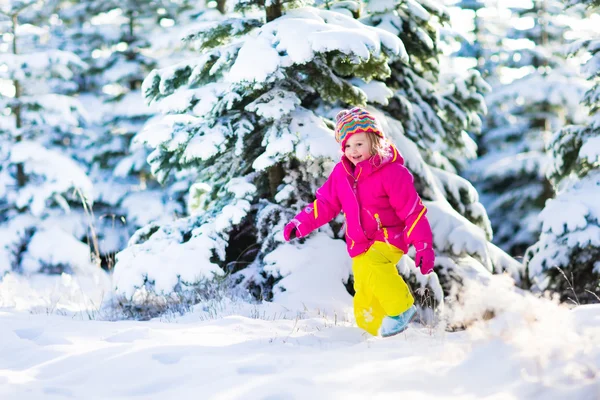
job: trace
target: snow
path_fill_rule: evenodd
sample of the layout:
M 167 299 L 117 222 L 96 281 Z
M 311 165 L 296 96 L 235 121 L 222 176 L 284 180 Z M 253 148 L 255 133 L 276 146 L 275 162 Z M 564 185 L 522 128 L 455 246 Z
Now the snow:
M 181 282 L 195 283 L 224 274 L 218 265 L 211 261 L 213 256 L 213 249 L 221 245 L 219 240 L 214 237 L 214 226 L 207 224 L 198 228 L 198 233 L 184 243 L 183 238 L 179 232 L 168 232 L 160 229 L 155 235 L 161 236 L 163 240 L 153 240 L 140 244 L 131 245 L 118 254 L 113 276 L 113 286 L 116 294 L 131 300 L 148 283 L 152 285 L 155 292 L 159 294 L 173 292 L 174 288 Z
M 295 151 L 295 155 L 301 160 L 312 157 L 317 158 L 327 158 L 333 160 L 338 160 L 341 154 L 340 145 L 335 141 L 334 132 L 326 126 L 323 120 L 311 111 L 299 107 L 292 115 L 293 118 L 290 124 L 289 129 L 297 135 L 297 141 Z
M 428 218 L 435 234 L 434 239 L 434 247 L 442 251 L 448 251 L 453 254 L 458 255 L 465 253 L 477 255 L 490 272 L 492 269 L 487 247 L 487 242 L 484 231 L 480 228 L 472 224 L 464 217 L 454 210 L 448 203 L 441 201 L 436 202 L 424 202 L 428 210 Z
M 44 74 L 52 73 L 57 74 L 63 79 L 68 80 L 72 78 L 74 69 L 86 69 L 87 65 L 77 56 L 70 52 L 55 50 L 33 53 L 31 54 L 11 54 L 3 53 L 0 59 L 0 66 L 4 66 L 0 70 L 0 78 L 9 79 L 25 80 L 31 76 L 44 76 Z
M 183 161 L 189 162 L 195 159 L 206 160 L 214 156 L 224 149 L 226 141 L 226 131 L 224 126 L 220 125 L 216 125 L 213 129 L 207 127 L 190 139 L 184 152 L 183 157 Z
M 581 147 L 579 155 L 582 160 L 585 159 L 589 165 L 600 165 L 600 136 L 587 138 Z
M 198 121 L 198 118 L 184 114 L 177 114 L 173 115 L 157 116 L 149 119 L 144 126 L 141 132 L 135 137 L 134 142 L 136 144 L 142 144 L 144 143 L 153 148 L 159 147 L 162 143 L 166 142 L 171 138 L 176 126 L 185 126 Z
M 503 309 L 494 319 L 473 321 L 465 331 L 447 332 L 436 327 L 416 322 L 402 335 L 384 339 L 369 336 L 356 327 L 350 313 L 331 314 L 313 309 L 290 309 L 277 303 L 250 304 L 227 298 L 198 305 L 183 316 L 173 315 L 149 321 L 109 321 L 110 314 L 88 298 L 84 304 L 80 296 L 82 283 L 67 276 L 24 279 L 16 275 L 8 275 L 0 284 L 0 350 L 4 356 L 0 361 L 0 397 L 5 400 L 71 397 L 88 399 L 171 398 L 252 399 L 256 398 L 373 399 L 401 398 L 422 399 L 596 399 L 600 389 L 600 347 L 600 309 L 598 305 L 580 306 L 570 310 L 549 300 L 511 291 L 502 279 L 486 287 L 470 287 L 464 294 L 480 298 L 471 308 L 502 305 Z M 352 306 L 346 298 L 346 312 Z
M 279 247 L 265 257 L 265 271 L 276 277 L 283 278 L 274 287 L 274 302 L 290 309 L 300 310 L 304 308 L 311 309 L 317 309 L 331 316 L 353 300 L 343 285 L 334 283 L 347 282 L 351 272 L 351 261 L 347 254 L 345 242 L 332 239 L 322 232 L 312 236 L 301 246 L 294 244 L 285 244 Z M 313 281 L 310 286 L 306 288 L 306 282 Z M 313 280 L 316 275 L 320 279 Z
M 144 226 L 153 222 L 162 221 L 167 222 L 174 218 L 175 209 L 171 209 L 173 205 L 165 202 L 163 191 L 155 190 L 129 192 L 123 199 L 121 206 L 128 218 L 128 223 L 132 223 L 136 226 Z
M 39 94 L 35 96 L 22 96 L 21 100 L 25 107 L 36 109 L 41 108 L 43 112 L 36 111 L 35 113 L 31 112 L 26 113 L 30 124 L 50 125 L 66 132 L 73 131 L 88 120 L 88 113 L 77 99 L 67 96 L 55 94 Z
M 77 273 L 89 274 L 94 269 L 100 268 L 91 262 L 91 250 L 89 246 L 76 239 L 70 234 L 56 227 L 50 227 L 38 230 L 29 241 L 27 249 L 22 256 L 21 266 L 26 273 L 33 273 L 41 271 L 44 267 L 51 266 L 64 266 L 71 269 Z
M 362 90 L 367 96 L 367 101 L 371 103 L 377 103 L 385 106 L 389 104 L 389 99 L 393 97 L 394 93 L 384 82 L 373 80 L 367 83 L 360 79 L 353 79 L 351 83 Z
M 279 88 L 275 88 L 260 96 L 251 103 L 246 106 L 245 109 L 269 120 L 276 120 L 285 115 L 289 115 L 301 102 L 297 95 L 293 92 L 284 90 Z
M 403 45 L 398 37 L 380 29 L 368 27 L 349 17 L 336 12 L 311 8 L 301 8 L 288 11 L 285 15 L 263 26 L 244 42 L 233 65 L 227 75 L 227 82 L 265 82 L 281 68 L 307 63 L 320 53 L 338 51 L 353 59 L 368 60 L 372 55 L 377 56 L 382 52 L 382 47 L 391 53 L 407 60 L 407 55 Z
M 45 210 L 48 200 L 55 196 L 60 195 L 72 189 L 79 190 L 86 199 L 92 199 L 92 183 L 80 166 L 73 160 L 52 150 L 47 150 L 35 142 L 23 141 L 12 146 L 11 159 L 12 163 L 23 163 L 26 173 L 43 177 L 43 182 L 39 182 L 25 186 L 19 192 L 10 194 L 15 197 L 15 203 L 20 207 L 28 205 L 34 215 L 41 215 Z
M 563 267 L 570 264 L 569 253 L 577 249 L 600 248 L 600 227 L 598 223 L 600 219 L 600 204 L 598 200 L 598 187 L 600 183 L 600 175 L 596 170 L 581 179 L 574 182 L 568 187 L 546 202 L 545 208 L 541 212 L 538 217 L 542 224 L 542 230 L 537 247 L 537 251 L 528 264 L 529 275 L 542 290 L 549 282 L 542 276 L 543 272 L 555 267 Z

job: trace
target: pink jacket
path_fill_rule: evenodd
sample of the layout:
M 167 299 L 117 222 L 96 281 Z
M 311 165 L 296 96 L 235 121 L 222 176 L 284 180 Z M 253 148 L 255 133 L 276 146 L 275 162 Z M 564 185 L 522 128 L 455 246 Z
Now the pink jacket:
M 406 253 L 410 244 L 427 243 L 428 247 L 432 248 L 432 231 L 425 215 L 426 209 L 413 185 L 413 177 L 404 165 L 404 161 L 395 147 L 391 145 L 391 155 L 383 159 L 377 155 L 354 166 L 344 155 L 323 186 L 317 190 L 315 201 L 296 216 L 297 237 L 303 237 L 332 220 L 341 210 L 345 214 L 346 222 L 347 249 L 352 258 L 363 253 L 376 241 L 388 242 Z

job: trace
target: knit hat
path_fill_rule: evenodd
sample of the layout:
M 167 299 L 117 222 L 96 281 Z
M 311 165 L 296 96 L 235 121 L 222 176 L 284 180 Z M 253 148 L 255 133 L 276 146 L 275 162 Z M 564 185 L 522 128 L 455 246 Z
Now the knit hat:
M 335 137 L 337 142 L 341 143 L 342 151 L 345 147 L 345 145 L 350 136 L 356 133 L 367 132 L 371 132 L 383 139 L 385 134 L 380 130 L 376 120 L 369 112 L 359 107 L 355 107 L 349 110 L 341 110 L 336 116 L 336 120 Z

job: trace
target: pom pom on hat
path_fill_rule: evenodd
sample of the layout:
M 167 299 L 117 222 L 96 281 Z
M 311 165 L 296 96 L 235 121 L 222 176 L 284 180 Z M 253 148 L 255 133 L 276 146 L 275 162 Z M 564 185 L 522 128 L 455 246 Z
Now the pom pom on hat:
M 382 131 L 379 128 L 376 120 L 369 112 L 359 107 L 355 107 L 351 109 L 340 111 L 336 116 L 336 120 L 335 137 L 337 142 L 341 144 L 343 150 L 346 142 L 350 136 L 356 133 L 367 132 L 371 132 L 383 139 L 384 135 Z

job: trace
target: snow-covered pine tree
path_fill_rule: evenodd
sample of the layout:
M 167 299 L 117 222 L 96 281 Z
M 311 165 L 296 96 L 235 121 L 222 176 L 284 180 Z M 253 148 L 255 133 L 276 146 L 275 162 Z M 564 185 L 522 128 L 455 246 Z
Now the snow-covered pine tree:
M 60 47 L 74 51 L 90 64 L 90 69 L 79 77 L 81 99 L 92 115 L 94 125 L 89 127 L 89 139 L 78 156 L 89 165 L 89 173 L 97 192 L 94 209 L 96 233 L 101 256 L 107 267 L 111 267 L 114 260 L 114 254 L 124 248 L 130 236 L 143 225 L 162 219 L 167 221 L 182 213 L 181 199 L 173 199 L 173 192 L 162 188 L 150 173 L 146 159 L 150 151 L 142 144 L 134 142 L 134 138 L 155 112 L 144 103 L 140 90 L 143 78 L 157 65 L 155 49 L 150 45 L 154 36 L 160 35 L 161 41 L 170 36 L 170 29 L 180 10 L 187 8 L 187 2 L 153 1 L 105 1 L 88 0 L 81 2 L 63 2 L 59 14 L 64 22 L 55 29 L 60 32 Z M 168 54 L 161 54 L 167 60 Z
M 537 0 L 528 8 L 518 10 L 513 22 L 514 26 L 527 26 L 522 20 L 533 21 L 533 25 L 525 29 L 512 28 L 506 37 L 521 45 L 504 53 L 501 75 L 504 83 L 498 82 L 486 99 L 489 111 L 484 131 L 479 143 L 481 157 L 471 165 L 467 175 L 472 178 L 482 195 L 482 199 L 490 216 L 494 233 L 494 242 L 513 256 L 522 256 L 527 248 L 537 240 L 541 227 L 537 218 L 546 200 L 554 195 L 552 188 L 546 177 L 549 159 L 544 147 L 551 133 L 568 124 L 583 122 L 586 113 L 579 104 L 579 100 L 588 86 L 578 72 L 578 64 L 573 60 L 568 60 L 565 53 L 565 33 L 572 29 L 564 20 L 569 16 L 560 2 L 553 0 Z M 510 75 L 523 74 L 523 70 L 528 72 L 523 76 L 508 82 Z
M 479 114 L 486 112 L 482 95 L 489 89 L 477 71 L 471 70 L 466 77 L 454 76 L 443 79 L 440 75 L 440 32 L 448 20 L 447 10 L 439 3 L 431 1 L 411 1 L 381 2 L 374 1 L 367 3 L 369 14 L 366 18 L 369 24 L 388 30 L 403 41 L 410 57 L 410 62 L 398 59 L 391 64 L 392 74 L 386 83 L 393 96 L 382 103 L 374 96 L 368 99 L 387 114 L 380 117 L 386 123 L 386 131 L 396 143 L 415 179 L 415 184 L 428 209 L 428 217 L 432 225 L 436 253 L 437 279 L 424 279 L 411 268 L 401 268 L 403 274 L 423 287 L 427 286 L 433 290 L 435 301 L 441 303 L 448 294 L 452 299 L 459 298 L 462 285 L 471 279 L 484 280 L 492 273 L 508 272 L 519 281 L 519 268 L 516 262 L 491 243 L 491 228 L 485 210 L 479 201 L 477 192 L 469 182 L 457 175 L 457 167 L 463 166 L 469 158 L 475 157 L 476 147 L 469 134 L 478 132 L 481 122 Z
M 598 199 L 600 191 L 600 37 L 593 37 L 573 43 L 572 51 L 587 51 L 590 56 L 582 70 L 594 86 L 583 95 L 583 103 L 590 111 L 590 119 L 586 124 L 567 126 L 555 133 L 547 146 L 552 156 L 549 177 L 556 190 L 556 196 L 548 201 L 540 215 L 542 226 L 540 240 L 527 250 L 525 261 L 527 270 L 533 289 L 558 293 L 563 301 L 569 300 L 579 303 L 599 302 L 600 292 L 600 209 Z M 580 1 L 572 0 L 565 3 L 570 6 L 585 5 L 596 10 L 600 5 L 599 1 Z
M 315 191 L 340 155 L 339 145 L 334 141 L 331 122 L 320 117 L 314 110 L 331 108 L 332 104 L 365 104 L 366 92 L 355 85 L 353 79 L 383 79 L 389 75 L 388 59 L 391 53 L 406 58 L 401 41 L 387 32 L 366 26 L 340 13 L 310 7 L 298 8 L 296 2 L 273 2 L 266 6 L 260 2 L 244 2 L 237 3 L 238 12 L 209 22 L 186 39 L 198 44 L 198 54 L 170 67 L 156 70 L 145 79 L 143 91 L 148 100 L 158 106 L 165 116 L 147 128 L 146 142 L 155 149 L 150 158 L 153 172 L 162 180 L 182 169 L 195 168 L 199 173 L 198 181 L 190 188 L 190 217 L 163 226 L 151 225 L 138 232 L 127 249 L 119 254 L 114 276 L 118 292 L 131 296 L 137 288 L 151 285 L 155 291 L 168 293 L 192 287 L 213 274 L 233 273 L 260 298 L 271 298 L 271 285 L 290 272 L 288 257 L 287 266 L 270 264 L 264 260 L 277 246 L 291 248 L 296 245 L 282 245 L 282 227 L 303 205 L 313 200 Z M 304 271 L 339 271 L 348 265 L 330 265 L 331 253 L 347 256 L 337 241 L 321 234 L 307 240 L 305 253 L 313 258 L 313 265 L 306 265 Z M 311 253 L 310 243 L 320 245 L 326 257 Z M 341 281 L 350 275 L 347 268 L 338 285 L 345 291 Z
M 36 16 L 46 14 L 45 4 L 30 0 L 20 1 L 15 0 L 2 3 L 0 13 L 3 34 L 0 63 L 0 78 L 3 82 L 0 100 L 3 111 L 0 126 L 0 275 L 11 270 L 30 272 L 93 271 L 95 267 L 90 260 L 90 248 L 76 239 L 87 235 L 83 212 L 71 211 L 89 208 L 91 197 L 92 185 L 81 166 L 71 157 L 80 142 L 86 120 L 85 112 L 77 100 L 65 94 L 71 91 L 70 81 L 74 72 L 87 67 L 78 57 L 71 53 L 51 49 L 46 46 L 48 29 L 46 25 L 21 24 L 21 18 L 28 21 L 45 20 Z

